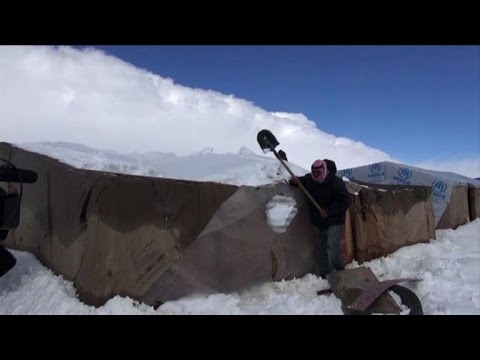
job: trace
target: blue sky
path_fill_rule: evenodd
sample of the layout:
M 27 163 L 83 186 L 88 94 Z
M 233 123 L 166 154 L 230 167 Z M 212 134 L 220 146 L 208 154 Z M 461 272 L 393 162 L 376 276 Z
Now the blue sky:
M 267 128 L 275 134 L 292 162 L 306 169 L 318 158 L 335 159 L 339 170 L 384 161 L 391 161 L 432 170 L 449 171 L 472 177 L 480 177 L 480 47 L 476 46 L 98 46 L 0 46 L 0 91 L 3 95 L 0 110 L 0 140 L 19 144 L 43 141 L 63 141 L 122 153 L 158 151 L 186 155 L 210 149 L 215 153 L 237 153 L 244 147 L 263 155 L 255 138 L 260 129 Z
M 480 47 L 476 46 L 94 46 L 138 67 L 143 68 L 163 77 L 170 77 L 178 84 L 194 88 L 209 89 L 250 101 L 266 110 L 301 113 L 317 123 L 318 128 L 333 135 L 347 137 L 377 148 L 405 161 L 419 161 L 433 159 L 478 156 L 480 149 Z

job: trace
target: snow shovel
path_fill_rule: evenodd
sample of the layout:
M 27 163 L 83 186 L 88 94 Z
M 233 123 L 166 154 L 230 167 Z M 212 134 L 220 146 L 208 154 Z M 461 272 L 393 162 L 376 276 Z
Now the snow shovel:
M 311 201 L 319 211 L 321 214 L 325 212 L 318 204 L 303 185 L 294 174 L 282 158 L 275 149 L 279 144 L 279 143 L 273 134 L 268 130 L 265 129 L 260 131 L 257 135 L 257 140 L 263 152 L 265 153 L 269 151 L 272 151 L 276 157 L 286 169 L 292 177 L 292 178 L 296 179 L 297 183 L 301 188 L 305 194 Z

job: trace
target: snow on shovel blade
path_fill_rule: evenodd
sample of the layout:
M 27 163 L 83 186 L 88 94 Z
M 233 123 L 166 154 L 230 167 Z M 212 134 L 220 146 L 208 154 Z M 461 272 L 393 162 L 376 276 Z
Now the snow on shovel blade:
M 265 129 L 258 132 L 257 137 L 257 141 L 259 144 L 264 153 L 266 153 L 270 151 L 274 151 L 274 150 L 279 144 L 279 143 L 273 134 L 268 130 Z

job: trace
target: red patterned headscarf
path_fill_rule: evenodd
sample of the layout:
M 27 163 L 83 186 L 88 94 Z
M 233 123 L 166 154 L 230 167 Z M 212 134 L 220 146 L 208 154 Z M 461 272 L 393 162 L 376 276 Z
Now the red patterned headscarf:
M 319 160 L 315 160 L 311 167 L 311 171 L 313 180 L 319 183 L 323 183 L 329 172 L 328 171 L 327 165 L 325 161 L 318 159 Z

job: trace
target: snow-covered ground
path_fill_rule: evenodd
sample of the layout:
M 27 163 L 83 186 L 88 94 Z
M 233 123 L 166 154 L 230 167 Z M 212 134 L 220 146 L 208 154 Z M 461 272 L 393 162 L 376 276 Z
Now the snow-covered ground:
M 88 315 L 121 314 L 139 314 L 151 315 L 186 314 L 342 314 L 341 301 L 332 294 L 319 296 L 315 292 L 329 287 L 327 281 L 310 274 L 298 279 L 288 281 L 270 282 L 240 292 L 210 295 L 192 295 L 176 301 L 167 302 L 156 309 L 128 298 L 116 296 L 100 307 L 87 306 L 78 300 L 73 283 L 55 275 L 49 270 L 42 266 L 34 256 L 29 253 L 11 250 L 17 260 L 17 265 L 0 279 L 0 314 L 84 314 Z M 425 244 L 418 244 L 400 249 L 387 257 L 373 260 L 363 264 L 371 269 L 380 280 L 399 278 L 420 278 L 421 282 L 411 282 L 402 284 L 414 291 L 421 301 L 425 314 L 469 314 L 480 315 L 480 218 L 454 230 L 437 230 L 437 239 Z M 346 268 L 358 267 L 357 263 L 351 263 Z

